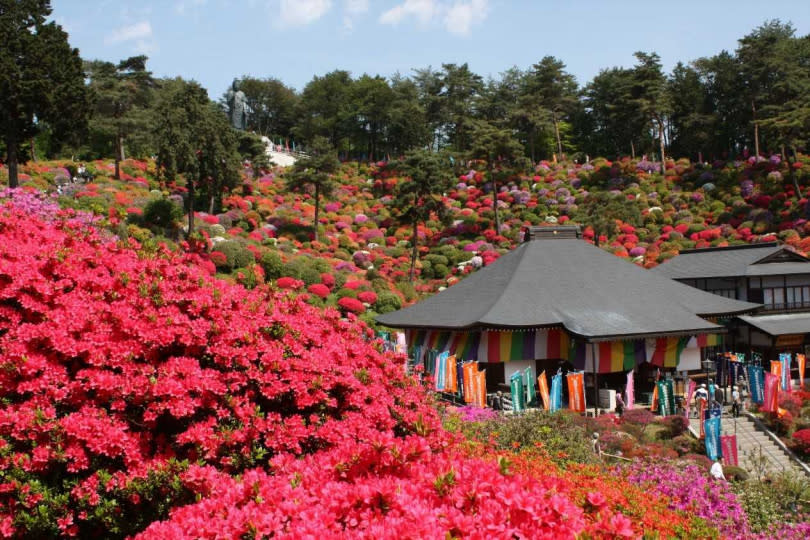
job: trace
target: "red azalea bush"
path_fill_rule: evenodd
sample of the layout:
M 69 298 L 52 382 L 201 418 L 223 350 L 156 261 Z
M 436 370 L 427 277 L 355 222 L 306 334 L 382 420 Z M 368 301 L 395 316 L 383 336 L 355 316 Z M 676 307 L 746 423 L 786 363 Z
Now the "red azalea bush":
M 316 283 L 311 285 L 307 288 L 308 292 L 317 296 L 321 298 L 325 298 L 329 296 L 330 292 L 329 288 L 325 285 L 321 283 Z
M 357 314 L 363 313 L 365 311 L 365 307 L 361 301 L 357 299 L 353 298 L 347 296 L 339 299 L 337 303 L 339 307 L 349 312 Z
M 804 429 L 798 430 L 793 433 L 792 438 L 794 444 L 794 448 L 799 452 L 804 455 L 810 455 L 810 428 L 806 428 Z
M 48 536 L 119 537 L 134 533 L 156 519 L 166 518 L 169 508 L 192 501 L 201 492 L 183 480 L 190 463 L 204 464 L 229 475 L 266 465 L 280 455 L 298 456 L 319 452 L 347 441 L 375 441 L 437 431 L 438 419 L 421 387 L 403 374 L 401 359 L 382 354 L 364 340 L 364 327 L 341 319 L 337 310 L 318 311 L 303 302 L 259 288 L 252 291 L 214 279 L 195 265 L 197 255 L 183 256 L 160 248 L 155 257 L 144 257 L 134 246 L 117 243 L 78 223 L 57 220 L 50 224 L 7 203 L 0 211 L 0 353 L 0 536 Z

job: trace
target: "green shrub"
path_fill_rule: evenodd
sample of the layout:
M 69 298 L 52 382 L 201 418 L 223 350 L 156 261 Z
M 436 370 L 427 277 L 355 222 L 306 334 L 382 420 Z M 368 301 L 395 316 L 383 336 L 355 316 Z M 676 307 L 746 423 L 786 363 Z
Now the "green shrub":
M 382 292 L 378 293 L 377 301 L 374 306 L 374 309 L 377 313 L 382 314 L 392 312 L 401 309 L 402 305 L 401 301 L 398 295 L 390 291 L 388 292 Z
M 218 243 L 215 247 L 216 251 L 222 252 L 226 257 L 227 265 L 230 270 L 237 268 L 246 267 L 255 262 L 255 258 L 252 252 L 241 242 L 234 240 L 229 240 Z
M 144 208 L 142 219 L 145 224 L 165 229 L 174 227 L 183 217 L 183 210 L 176 204 L 170 200 L 161 198 L 149 201 Z
M 283 264 L 281 257 L 276 251 L 269 250 L 262 253 L 259 263 L 265 273 L 266 279 L 273 280 L 281 277 L 281 275 Z
M 238 268 L 233 270 L 233 274 L 236 278 L 237 282 L 241 284 L 248 289 L 254 289 L 260 282 L 253 265 L 248 267 Z
M 416 299 L 417 295 L 416 291 L 414 287 L 410 282 L 405 281 L 401 281 L 396 283 L 396 287 L 398 291 L 402 293 L 404 298 L 406 302 L 410 302 Z

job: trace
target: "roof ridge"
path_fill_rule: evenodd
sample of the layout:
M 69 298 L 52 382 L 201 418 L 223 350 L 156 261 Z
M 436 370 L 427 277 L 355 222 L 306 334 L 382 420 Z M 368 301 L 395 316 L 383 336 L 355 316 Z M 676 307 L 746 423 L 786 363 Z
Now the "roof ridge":
M 695 248 L 680 250 L 679 255 L 685 254 L 704 253 L 719 251 L 728 251 L 763 248 L 779 247 L 780 243 L 773 241 L 775 242 L 769 242 L 733 245 L 727 246 L 715 246 L 703 248 Z

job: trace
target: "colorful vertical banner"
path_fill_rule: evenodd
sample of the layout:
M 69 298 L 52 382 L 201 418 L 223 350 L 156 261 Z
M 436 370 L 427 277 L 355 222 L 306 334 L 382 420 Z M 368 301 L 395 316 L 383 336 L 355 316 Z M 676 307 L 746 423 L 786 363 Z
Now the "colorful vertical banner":
M 518 413 L 525 411 L 525 403 L 523 383 L 523 373 L 518 371 L 512 374 L 510 378 L 510 387 L 513 412 Z
M 470 362 L 462 365 L 462 384 L 463 398 L 465 403 L 472 403 L 475 401 L 474 386 L 474 375 L 477 370 L 477 364 L 474 362 Z
M 765 373 L 764 390 L 764 402 L 762 406 L 763 411 L 776 413 L 778 409 L 778 394 L 780 382 L 780 377 L 772 373 Z
M 724 465 L 731 466 L 739 466 L 738 457 L 736 435 L 723 435 L 721 438 L 721 449 Z
M 448 354 L 447 352 L 442 352 L 444 353 L 439 354 L 436 360 L 435 379 L 435 389 L 438 391 L 442 391 L 445 389 L 446 361 Z
M 476 381 L 475 386 L 476 393 L 475 398 L 475 404 L 482 408 L 487 406 L 487 370 L 483 370 L 476 373 L 475 376 Z
M 779 360 L 781 364 L 781 389 L 787 392 L 792 392 L 791 375 L 791 360 L 792 358 L 790 353 L 781 353 L 779 356 Z
M 656 339 L 654 351 L 649 361 L 654 365 L 666 368 L 675 368 L 680 362 L 680 357 L 689 340 L 689 336 L 685 337 L 674 337 L 660 338 Z
M 659 399 L 658 398 L 658 386 L 657 382 L 656 382 L 653 387 L 653 392 L 651 400 L 650 409 L 651 412 L 655 412 L 658 408 Z
M 524 372 L 526 389 L 526 407 L 537 407 L 537 396 L 533 377 L 531 367 L 527 367 Z
M 445 377 L 445 392 L 457 393 L 458 389 L 457 380 L 456 357 L 454 356 L 447 356 L 446 360 Z
M 709 459 L 713 461 L 722 456 L 722 450 L 720 441 L 721 423 L 721 419 L 718 417 L 711 417 L 704 420 L 705 444 L 706 454 Z
M 658 391 L 659 413 L 663 416 L 667 416 L 675 414 L 675 407 L 673 383 L 672 379 L 667 379 L 662 381 L 657 381 L 656 386 Z
M 797 361 L 799 373 L 799 384 L 801 389 L 804 390 L 805 386 L 804 383 L 804 379 L 806 364 L 806 358 L 804 354 L 797 354 Z
M 692 397 L 696 388 L 696 384 L 694 380 L 689 379 L 685 386 L 685 408 L 685 416 L 687 419 L 689 418 L 690 404 L 692 400 Z
M 569 409 L 576 412 L 585 412 L 584 377 L 584 372 L 574 372 L 566 374 L 569 396 Z
M 782 373 L 782 362 L 780 361 L 770 361 L 770 373 L 771 373 L 777 376 L 781 379 Z
M 765 398 L 764 391 L 764 371 L 761 366 L 753 365 L 748 365 L 749 387 L 752 402 L 759 404 L 763 403 Z
M 709 402 L 710 400 L 710 402 L 715 400 L 716 385 L 712 382 L 710 382 L 708 386 Z
M 541 398 L 542 398 L 544 409 L 549 412 L 550 409 L 550 398 L 548 384 L 545 372 L 544 370 L 538 377 L 538 386 Z
M 626 409 L 630 410 L 634 408 L 634 371 L 630 370 L 627 374 L 626 393 Z
M 551 391 L 550 398 L 550 411 L 555 412 L 561 408 L 562 396 L 562 375 L 558 373 L 552 377 Z

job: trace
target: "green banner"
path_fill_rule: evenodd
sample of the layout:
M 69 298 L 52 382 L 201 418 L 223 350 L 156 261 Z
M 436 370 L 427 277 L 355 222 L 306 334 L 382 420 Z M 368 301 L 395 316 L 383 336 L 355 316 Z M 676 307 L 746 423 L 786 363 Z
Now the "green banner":
M 531 367 L 527 367 L 525 371 L 525 379 L 527 399 L 527 406 L 532 407 L 537 407 L 537 396 L 535 387 L 535 383 L 532 372 Z
M 515 372 L 510 378 L 510 388 L 513 407 L 513 411 L 517 413 L 525 411 L 525 397 L 523 385 L 523 374 L 520 372 Z

